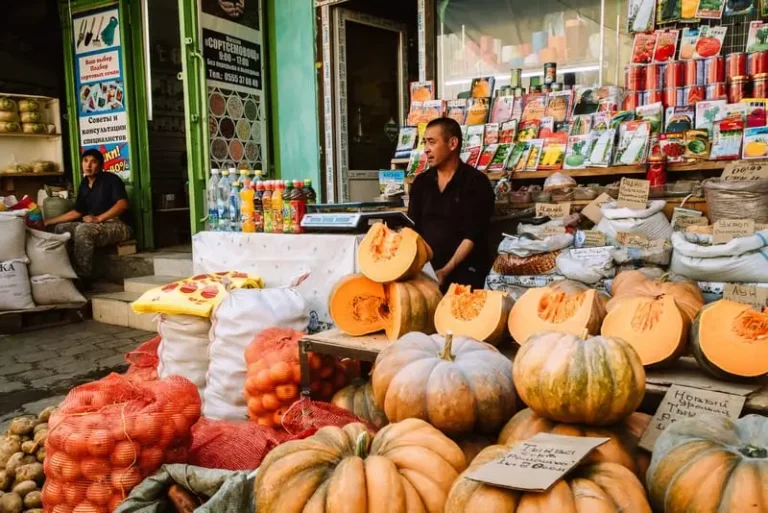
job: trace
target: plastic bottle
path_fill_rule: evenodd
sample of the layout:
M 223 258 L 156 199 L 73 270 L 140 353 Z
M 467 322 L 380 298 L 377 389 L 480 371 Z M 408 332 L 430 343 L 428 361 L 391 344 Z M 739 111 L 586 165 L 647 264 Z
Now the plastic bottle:
M 207 225 L 206 227 L 208 231 L 217 231 L 219 227 L 218 224 L 219 217 L 217 201 L 219 178 L 219 171 L 216 167 L 211 170 L 211 177 L 207 185 L 206 192 L 206 197 L 208 216 Z
M 303 232 L 301 222 L 306 211 L 306 198 L 303 189 L 303 181 L 299 180 L 295 180 L 293 183 L 293 189 L 290 201 L 291 217 L 292 215 L 291 224 L 292 233 L 297 234 Z
M 293 189 L 293 182 L 289 180 L 284 181 L 283 204 L 282 210 L 283 214 L 283 224 L 282 233 L 288 234 L 292 233 L 292 222 L 291 199 L 294 192 Z
M 231 218 L 229 210 L 229 199 L 231 191 L 231 186 L 229 176 L 229 172 L 226 170 L 222 170 L 217 190 L 218 192 L 217 197 L 218 219 L 218 231 L 228 232 L 231 231 Z
M 264 220 L 264 233 L 272 233 L 274 229 L 274 218 L 272 206 L 272 201 L 273 185 L 272 181 L 268 181 L 264 184 L 265 190 L 262 197 L 262 201 Z
M 304 195 L 306 200 L 306 204 L 310 205 L 314 205 L 316 203 L 317 195 L 311 184 L 311 179 L 304 179 Z
M 234 232 L 240 232 L 240 195 L 241 185 L 236 168 L 229 168 L 229 176 L 231 183 L 230 194 L 228 202 L 229 206 L 230 222 L 230 230 Z
M 239 195 L 240 197 L 240 209 L 241 231 L 247 233 L 254 233 L 256 230 L 254 219 L 254 202 L 255 192 L 250 181 L 247 170 L 241 170 L 241 190 Z
M 272 197 L 273 219 L 274 224 L 273 233 L 282 233 L 283 229 L 283 199 L 284 185 L 282 181 L 278 180 L 275 183 L 275 188 Z
M 264 214 L 262 198 L 264 193 L 264 183 L 260 181 L 255 181 L 255 192 L 253 202 L 254 210 L 253 214 L 254 226 L 254 232 L 260 233 L 264 231 Z

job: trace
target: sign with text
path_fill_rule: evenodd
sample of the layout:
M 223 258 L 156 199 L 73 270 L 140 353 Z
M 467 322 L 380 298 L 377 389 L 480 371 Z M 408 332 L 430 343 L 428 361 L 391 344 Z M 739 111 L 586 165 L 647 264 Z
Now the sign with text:
M 641 210 L 647 208 L 648 199 L 650 187 L 650 181 L 638 179 L 622 178 L 620 184 L 617 206 L 621 208 L 628 208 Z
M 708 226 L 709 222 L 707 218 L 702 216 L 701 217 L 687 216 L 680 216 L 674 220 L 673 225 L 674 231 L 686 231 L 688 227 L 693 226 Z
M 567 233 L 566 227 L 562 226 L 547 226 L 540 232 L 542 236 L 558 235 Z
M 755 222 L 751 219 L 736 219 L 734 220 L 718 220 L 713 225 L 713 244 L 721 244 L 726 243 L 735 238 L 751 236 L 755 231 Z
M 668 390 L 654 416 L 640 440 L 639 446 L 651 452 L 659 436 L 669 425 L 679 420 L 695 417 L 700 414 L 717 414 L 726 416 L 734 419 L 738 418 L 746 401 L 746 397 L 732 394 L 681 386 L 673 384 Z
M 535 203 L 535 213 L 536 217 L 541 217 L 546 216 L 552 218 L 561 218 L 570 214 L 570 210 L 571 202 L 565 202 L 563 203 Z
M 604 246 L 602 247 L 595 247 L 575 249 L 570 249 L 570 256 L 576 260 L 580 261 L 587 265 L 603 265 L 612 258 L 612 254 L 615 248 L 611 246 Z
M 768 178 L 768 163 L 751 163 L 744 161 L 739 161 L 735 162 L 732 162 L 727 165 L 720 178 L 725 181 L 753 181 Z
M 585 458 L 591 451 L 610 440 L 609 438 L 576 437 L 544 433 L 539 433 L 530 439 L 516 445 L 505 455 L 496 461 L 490 462 L 466 476 L 470 479 L 491 485 L 525 491 L 543 492 L 547 490 Z
M 644 236 L 639 234 L 634 234 L 626 232 L 618 232 L 616 235 L 616 240 L 620 245 L 631 248 L 644 249 L 663 249 L 666 242 L 664 239 L 655 239 L 651 240 Z
M 259 43 L 245 39 L 203 28 L 203 55 L 206 61 L 206 67 L 208 80 L 224 83 L 229 86 L 234 85 L 246 88 L 262 90 L 261 61 L 261 47 Z
M 606 238 L 604 233 L 599 231 L 593 230 L 585 230 L 584 233 L 584 240 L 582 244 L 583 247 L 601 247 L 606 245 Z
M 733 301 L 749 305 L 758 311 L 762 311 L 768 304 L 768 288 L 760 287 L 735 283 L 726 283 L 724 289 L 723 298 L 727 300 Z
M 581 214 L 596 224 L 599 223 L 603 216 L 602 215 L 601 207 L 606 204 L 615 200 L 607 193 L 603 193 L 582 209 Z

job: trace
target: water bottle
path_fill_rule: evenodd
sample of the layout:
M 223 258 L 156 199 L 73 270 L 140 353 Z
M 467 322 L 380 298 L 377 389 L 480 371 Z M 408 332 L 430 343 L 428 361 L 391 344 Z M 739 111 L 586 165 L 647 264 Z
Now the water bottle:
M 229 172 L 226 170 L 222 170 L 218 186 L 217 203 L 219 218 L 218 231 L 228 232 L 231 231 L 231 219 L 229 205 L 229 200 L 231 189 L 229 177 Z
M 207 185 L 206 191 L 207 213 L 208 211 L 207 230 L 210 231 L 217 231 L 219 227 L 218 222 L 219 218 L 217 200 L 219 180 L 219 171 L 216 167 L 211 170 L 211 177 Z
M 229 178 L 231 182 L 231 185 L 228 203 L 230 218 L 230 231 L 237 232 L 241 231 L 240 220 L 240 196 L 241 184 L 239 180 L 236 168 L 229 168 Z

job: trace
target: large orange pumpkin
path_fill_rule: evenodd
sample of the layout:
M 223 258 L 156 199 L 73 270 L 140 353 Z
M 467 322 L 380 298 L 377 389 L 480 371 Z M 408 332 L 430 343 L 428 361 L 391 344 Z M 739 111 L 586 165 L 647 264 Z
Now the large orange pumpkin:
M 528 289 L 512 307 L 508 321 L 509 331 L 516 342 L 522 345 L 535 333 L 546 331 L 552 331 L 575 334 L 580 334 L 585 329 L 591 334 L 598 334 L 605 314 L 605 305 L 607 298 L 602 294 L 578 282 L 563 280 L 544 287 Z
M 627 468 L 643 480 L 650 461 L 650 454 L 638 447 L 639 440 L 650 422 L 651 416 L 637 411 L 620 423 L 603 428 L 597 428 L 576 424 L 566 424 L 551 421 L 538 415 L 529 408 L 517 413 L 503 428 L 498 438 L 498 443 L 502 445 L 511 445 L 516 442 L 527 440 L 540 433 L 550 433 L 569 436 L 611 438 L 609 441 L 593 450 L 584 461 L 585 464 L 605 462 L 617 463 Z
M 351 412 L 359 418 L 378 428 L 385 426 L 388 422 L 385 414 L 376 404 L 371 381 L 369 380 L 359 380 L 335 393 L 331 401 L 334 405 L 347 410 Z
M 444 337 L 449 331 L 458 336 L 466 336 L 481 341 L 496 345 L 502 340 L 505 335 L 507 321 L 513 302 L 505 292 L 486 290 L 473 290 L 468 286 L 452 284 L 440 302 L 435 313 L 435 327 L 437 332 Z
M 586 333 L 580 336 L 555 332 L 532 335 L 518 352 L 514 364 L 514 382 L 520 398 L 537 414 L 548 419 L 568 423 L 581 423 L 593 426 L 606 426 L 623 420 L 635 411 L 643 399 L 645 390 L 645 372 L 637 353 L 624 341 L 601 336 L 589 337 Z
M 349 424 L 342 428 L 325 426 L 310 438 L 286 442 L 273 449 L 263 461 L 255 480 L 256 510 L 260 513 L 377 513 L 441 513 L 451 486 L 459 474 L 466 466 L 464 455 L 457 445 L 426 422 L 416 419 L 408 420 L 382 428 L 373 439 L 362 423 Z
M 749 305 L 721 299 L 704 307 L 695 321 L 691 333 L 691 347 L 693 355 L 701 367 L 717 378 L 729 380 L 739 380 L 758 377 L 768 373 L 768 311 L 760 312 L 754 311 Z
M 361 242 L 358 251 L 358 263 L 361 273 L 371 280 L 382 283 L 407 280 L 418 276 L 426 263 L 432 259 L 432 250 L 420 235 L 410 228 L 404 228 L 399 231 L 391 230 L 383 223 L 374 223 Z
M 768 418 L 756 415 L 748 415 L 735 421 L 724 416 L 703 414 L 693 418 L 681 420 L 670 425 L 658 438 L 654 448 L 652 461 L 647 476 L 647 486 L 651 503 L 658 513 L 765 513 L 768 509 Z
M 510 446 L 495 445 L 483 450 L 475 459 L 467 470 L 461 474 L 452 487 L 445 506 L 444 513 L 652 513 L 641 482 L 631 471 L 621 465 L 613 463 L 600 463 L 592 465 L 583 465 L 578 467 L 544 493 L 529 493 L 491 486 L 468 478 L 469 474 L 485 464 L 501 457 L 510 451 Z
M 411 331 L 434 332 L 434 313 L 442 296 L 437 283 L 424 275 L 408 282 L 377 283 L 360 274 L 352 274 L 339 281 L 332 290 L 329 299 L 329 312 L 337 327 L 347 335 L 360 336 L 384 330 L 389 340 L 394 340 Z
M 612 298 L 631 297 L 639 296 L 657 298 L 664 296 L 669 296 L 673 297 L 681 311 L 689 321 L 693 320 L 704 305 L 704 300 L 701 290 L 695 282 L 689 280 L 675 281 L 670 281 L 669 276 L 665 275 L 658 279 L 653 279 L 639 270 L 620 272 L 612 283 L 611 290 Z M 612 307 L 609 301 L 608 307 L 609 313 Z
M 514 414 L 516 400 L 512 378 L 512 363 L 491 345 L 463 337 L 428 335 L 421 333 L 409 333 L 380 352 L 376 360 L 372 376 L 373 389 L 377 404 L 382 407 L 391 423 L 410 418 L 423 419 L 450 436 L 460 436 L 470 433 L 494 433 Z

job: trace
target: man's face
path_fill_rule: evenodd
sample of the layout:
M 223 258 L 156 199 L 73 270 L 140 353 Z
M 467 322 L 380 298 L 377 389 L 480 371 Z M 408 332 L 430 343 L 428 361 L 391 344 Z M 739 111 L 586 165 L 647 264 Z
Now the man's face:
M 455 137 L 448 138 L 440 126 L 427 128 L 424 138 L 425 140 L 425 153 L 429 167 L 438 167 L 449 159 L 450 156 L 455 152 L 458 147 L 458 139 Z
M 92 177 L 101 171 L 101 166 L 99 161 L 95 157 L 88 155 L 83 158 L 82 163 L 82 170 L 83 174 L 87 177 Z

